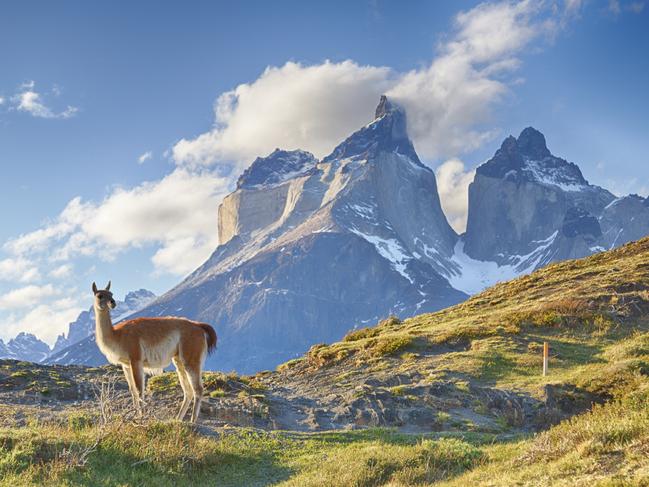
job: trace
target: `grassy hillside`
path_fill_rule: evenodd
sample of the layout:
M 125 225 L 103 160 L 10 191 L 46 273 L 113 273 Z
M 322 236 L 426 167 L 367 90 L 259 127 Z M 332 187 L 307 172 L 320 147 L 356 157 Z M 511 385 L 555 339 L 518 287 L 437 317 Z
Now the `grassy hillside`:
M 500 284 L 453 308 L 405 320 L 387 319 L 375 327 L 356 330 L 336 344 L 315 346 L 303 357 L 284 364 L 276 371 L 245 377 L 208 373 L 204 423 L 197 429 L 164 419 L 141 421 L 129 417 L 128 408 L 112 407 L 109 414 L 100 414 L 101 401 L 78 401 L 63 410 L 58 403 L 19 405 L 21 391 L 39 389 L 35 381 L 23 382 L 29 366 L 14 364 L 0 375 L 8 395 L 0 398 L 0 475 L 4 485 L 333 485 L 502 485 L 649 485 L 649 238 L 615 250 L 580 260 L 554 264 L 531 275 Z M 167 374 L 149 381 L 156 407 L 175 407 L 179 392 L 173 375 Z M 541 376 L 542 342 L 551 344 L 549 376 Z M 56 380 L 67 384 L 74 379 L 57 370 Z M 56 394 L 56 384 L 50 384 L 47 394 Z

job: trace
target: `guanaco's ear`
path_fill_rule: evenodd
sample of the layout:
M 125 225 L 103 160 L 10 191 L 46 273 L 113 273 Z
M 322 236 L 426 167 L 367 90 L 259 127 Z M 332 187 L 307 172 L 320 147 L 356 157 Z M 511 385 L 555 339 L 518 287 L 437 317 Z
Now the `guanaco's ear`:
M 96 294 L 98 290 L 95 282 L 93 282 L 92 285 L 92 290 L 94 294 Z
M 109 291 L 111 286 L 111 281 L 109 281 L 105 289 L 107 291 Z

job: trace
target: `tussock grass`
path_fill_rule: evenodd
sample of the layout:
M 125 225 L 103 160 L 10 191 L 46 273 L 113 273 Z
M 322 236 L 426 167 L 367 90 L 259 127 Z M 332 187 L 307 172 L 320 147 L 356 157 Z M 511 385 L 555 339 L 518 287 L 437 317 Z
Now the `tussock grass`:
M 562 486 L 581 485 L 616 485 L 645 486 L 649 477 L 649 389 L 646 383 L 624 398 L 596 407 L 591 411 L 566 421 L 535 437 L 512 444 L 494 445 L 483 449 L 484 461 L 474 469 L 441 484 L 454 486 L 475 485 L 494 485 L 494 479 L 498 479 L 497 484 L 502 486 L 539 485 L 558 485 Z
M 306 434 L 264 433 L 243 429 L 226 431 L 217 438 L 198 434 L 191 426 L 177 422 L 152 422 L 140 425 L 118 422 L 103 427 L 70 425 L 34 425 L 25 428 L 0 430 L 0 485 L 12 486 L 25 485 L 210 485 L 230 486 L 272 485 L 328 485 L 333 486 L 362 485 L 382 485 L 387 481 L 407 485 L 414 485 L 450 477 L 478 464 L 482 456 L 478 446 L 459 439 L 416 438 L 383 430 L 370 430 L 363 432 Z
M 437 441 L 423 440 L 414 445 L 387 444 L 379 441 L 357 443 L 333 449 L 322 464 L 312 464 L 288 481 L 280 485 L 305 487 L 314 486 L 329 486 L 333 487 L 395 485 L 424 485 L 451 476 L 470 468 L 480 461 L 481 453 L 478 448 L 458 439 L 442 439 Z

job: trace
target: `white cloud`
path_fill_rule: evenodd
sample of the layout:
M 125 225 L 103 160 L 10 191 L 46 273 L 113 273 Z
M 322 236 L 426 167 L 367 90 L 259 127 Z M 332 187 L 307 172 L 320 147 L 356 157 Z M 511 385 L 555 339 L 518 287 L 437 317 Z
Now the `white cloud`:
M 152 260 L 158 272 L 166 272 L 178 275 L 185 275 L 194 270 L 208 258 L 216 247 L 218 243 L 218 236 L 215 229 L 211 228 L 211 234 L 200 234 L 174 239 L 168 242 L 153 255 Z
M 35 85 L 34 80 L 21 85 L 18 93 L 12 97 L 13 104 L 16 110 L 28 113 L 35 117 L 40 118 L 54 119 L 56 118 L 67 119 L 77 114 L 78 108 L 69 105 L 64 111 L 56 112 L 44 104 L 41 94 L 35 91 Z
M 141 164 L 142 164 L 148 160 L 150 160 L 152 157 L 153 156 L 152 151 L 147 151 L 138 157 L 138 163 Z
M 68 264 L 64 264 L 55 268 L 49 272 L 49 276 L 56 279 L 61 279 L 70 276 L 72 269 L 72 265 Z
M 215 128 L 191 140 L 182 139 L 173 147 L 173 157 L 179 164 L 204 165 L 226 161 L 238 163 L 249 163 L 255 156 L 268 154 L 278 146 L 288 149 L 305 148 L 319 156 L 324 156 L 344 137 L 369 121 L 380 95 L 392 85 L 390 69 L 382 67 L 362 66 L 350 61 L 335 63 L 327 61 L 322 64 L 311 66 L 290 62 L 281 67 L 268 67 L 256 81 L 249 83 L 241 84 L 234 89 L 221 95 L 215 105 Z
M 77 317 L 81 310 L 81 306 L 72 299 L 68 298 L 64 298 L 49 304 L 39 304 L 22 316 L 11 315 L 7 318 L 3 320 L 3 325 L 0 329 L 1 337 L 6 340 L 14 337 L 20 332 L 32 333 L 51 346 L 55 343 L 57 336 L 63 332 L 67 331 L 67 325 Z
M 3 105 L 5 102 L 5 98 L 1 96 L 0 97 L 0 105 Z
M 17 258 L 7 258 L 0 261 L 0 280 L 13 281 L 28 282 L 37 279 L 40 275 L 38 269 L 34 263 L 23 257 L 19 257 Z
M 466 227 L 468 208 L 468 190 L 469 184 L 473 181 L 475 174 L 475 170 L 466 170 L 463 162 L 458 159 L 450 159 L 445 162 L 435 170 L 440 198 L 443 209 L 449 222 L 456 232 L 461 233 L 465 231 Z
M 563 12 L 556 14 L 557 20 L 552 20 L 549 10 L 540 8 L 541 3 L 526 0 L 519 2 L 486 3 L 456 16 L 453 34 L 438 47 L 438 54 L 428 66 L 401 74 L 384 67 L 364 66 L 348 61 L 307 66 L 291 62 L 279 67 L 268 67 L 256 81 L 240 85 L 219 97 L 215 105 L 215 126 L 193 139 L 182 139 L 173 147 L 173 157 L 178 164 L 201 165 L 232 163 L 239 168 L 257 156 L 267 154 L 277 147 L 308 150 L 319 156 L 325 155 L 348 134 L 370 121 L 380 94 L 386 92 L 406 107 L 410 134 L 420 155 L 426 159 L 455 156 L 472 150 L 494 137 L 497 132 L 480 127 L 489 120 L 493 107 L 508 91 L 507 76 L 519 66 L 518 54 L 534 39 L 545 33 L 553 33 Z
M 645 1 L 636 1 L 623 3 L 618 0 L 609 0 L 608 5 L 608 11 L 616 16 L 621 14 L 623 11 L 632 13 L 639 14 L 644 10 L 645 5 Z
M 50 284 L 42 286 L 31 285 L 12 290 L 5 294 L 0 296 L 0 309 L 11 309 L 28 307 L 37 304 L 44 299 L 57 294 L 57 290 Z
M 151 244 L 161 246 L 152 260 L 158 271 L 185 274 L 206 258 L 215 247 L 218 239 L 217 230 L 217 216 L 218 204 L 229 189 L 229 180 L 206 172 L 191 172 L 179 168 L 159 181 L 143 183 L 132 189 L 116 189 L 100 203 L 85 202 L 78 198 L 71 200 L 59 216 L 43 228 L 21 236 L 7 243 L 4 247 L 20 256 L 26 253 L 45 252 L 51 248 L 50 257 L 55 260 L 67 260 L 77 255 L 94 255 L 104 260 L 110 260 L 121 250 Z
M 84 209 L 81 199 L 77 197 L 71 200 L 55 221 L 48 223 L 40 229 L 31 232 L 9 241 L 4 244 L 5 249 L 17 255 L 24 255 L 31 253 L 47 250 L 50 243 L 64 237 L 73 231 L 82 221 Z

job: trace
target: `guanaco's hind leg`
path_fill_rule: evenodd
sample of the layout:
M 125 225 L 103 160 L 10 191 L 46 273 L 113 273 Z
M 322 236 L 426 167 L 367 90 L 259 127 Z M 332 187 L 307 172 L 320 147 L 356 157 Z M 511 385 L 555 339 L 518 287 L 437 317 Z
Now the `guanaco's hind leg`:
M 180 344 L 178 355 L 178 361 L 182 363 L 182 367 L 185 373 L 186 379 L 190 387 L 192 393 L 193 405 L 191 419 L 191 423 L 196 423 L 198 419 L 203 393 L 203 388 L 201 374 L 203 365 L 207 352 L 207 345 L 204 335 L 201 330 L 200 341 L 186 341 Z
M 187 374 L 193 393 L 193 407 L 191 419 L 191 423 L 196 423 L 199 417 L 203 393 L 203 388 L 201 374 L 201 366 L 195 366 L 186 368 Z
M 181 387 L 183 391 L 183 400 L 179 411 L 177 415 L 177 420 L 182 421 L 186 414 L 190 404 L 192 391 L 184 364 L 182 362 L 178 357 L 174 357 L 172 360 L 176 368 L 177 373 Z
M 137 403 L 136 407 L 140 415 L 144 414 L 143 413 L 144 395 L 144 387 L 145 379 L 143 365 L 141 361 L 131 361 L 130 368 L 133 383 L 137 392 Z

